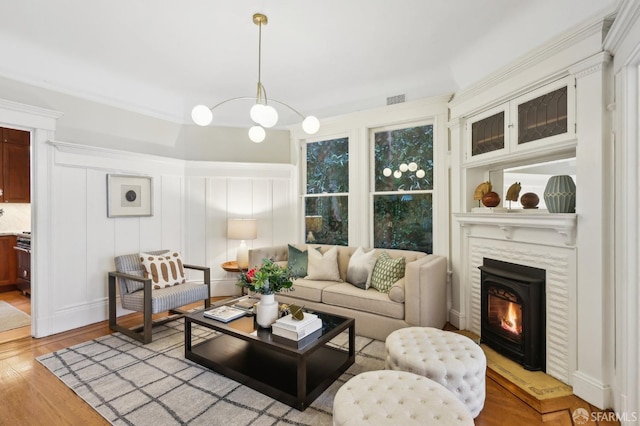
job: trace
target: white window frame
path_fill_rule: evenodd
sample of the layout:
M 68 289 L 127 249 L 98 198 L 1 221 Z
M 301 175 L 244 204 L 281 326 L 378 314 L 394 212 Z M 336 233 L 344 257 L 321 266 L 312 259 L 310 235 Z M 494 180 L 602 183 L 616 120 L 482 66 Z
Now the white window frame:
M 294 185 L 301 185 L 294 193 L 299 194 L 299 200 L 296 236 L 304 241 L 304 196 L 306 192 L 306 143 L 345 137 L 349 137 L 349 246 L 372 247 L 373 239 L 370 223 L 370 177 L 369 166 L 371 162 L 369 144 L 370 129 L 390 126 L 409 127 L 414 123 L 433 122 L 434 142 L 433 234 L 433 253 L 449 258 L 450 237 L 449 176 L 450 164 L 448 140 L 448 102 L 451 96 L 447 94 L 343 115 L 329 119 L 321 119 L 321 127 L 318 133 L 311 138 L 298 126 L 291 126 L 292 158 L 300 178 Z
M 369 238 L 372 244 L 374 240 L 374 199 L 376 195 L 422 194 L 431 194 L 432 198 L 432 228 L 435 233 L 435 226 L 433 226 L 435 221 L 436 200 L 435 196 L 437 183 L 439 178 L 436 172 L 437 161 L 436 160 L 436 141 L 435 124 L 433 119 L 425 119 L 417 121 L 400 123 L 379 127 L 369 129 L 369 136 L 368 140 L 369 150 L 369 165 L 368 169 L 369 177 L 369 199 L 368 204 Z M 431 190 L 416 190 L 376 191 L 375 186 L 375 133 L 425 126 L 429 125 L 433 126 L 433 156 L 432 160 L 434 165 L 433 176 L 433 185 Z M 432 237 L 432 246 L 435 246 L 435 238 Z
M 306 241 L 305 231 L 306 231 L 305 219 L 306 199 L 312 197 L 322 197 L 347 196 L 348 212 L 347 222 L 350 228 L 351 220 L 351 199 L 350 195 L 351 191 L 352 177 L 351 160 L 352 162 L 351 141 L 349 135 L 342 134 L 305 140 L 300 146 L 301 181 L 302 183 L 300 190 L 300 203 L 301 229 L 302 241 Z M 344 192 L 312 194 L 307 194 L 307 147 L 309 144 L 347 138 L 348 142 L 349 162 L 347 166 L 349 169 L 349 192 Z M 349 229 L 347 238 L 350 240 Z

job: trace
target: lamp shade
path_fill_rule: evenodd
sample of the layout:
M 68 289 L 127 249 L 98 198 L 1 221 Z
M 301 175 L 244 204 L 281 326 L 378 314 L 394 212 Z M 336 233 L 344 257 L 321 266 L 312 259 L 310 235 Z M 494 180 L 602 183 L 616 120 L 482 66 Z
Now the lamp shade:
M 192 110 L 192 119 L 196 124 L 201 126 L 205 126 L 209 125 L 212 121 L 213 117 L 212 110 L 208 107 L 204 105 L 196 105 Z
M 312 216 L 305 216 L 305 221 L 306 229 L 307 231 L 318 232 L 322 229 L 323 217 L 319 215 L 314 215 Z
M 257 223 L 255 219 L 229 219 L 228 222 L 227 232 L 227 236 L 229 239 L 242 240 L 251 240 L 257 238 Z
M 265 140 L 266 134 L 265 130 L 264 130 L 261 126 L 257 125 L 251 127 L 248 132 L 249 136 L 249 137 L 253 142 L 258 143 L 259 143 Z
M 237 264 L 240 269 L 248 269 L 248 248 L 245 243 L 245 240 L 251 240 L 257 238 L 257 224 L 255 219 L 228 219 L 227 233 L 228 239 L 242 240 L 237 250 L 236 259 Z

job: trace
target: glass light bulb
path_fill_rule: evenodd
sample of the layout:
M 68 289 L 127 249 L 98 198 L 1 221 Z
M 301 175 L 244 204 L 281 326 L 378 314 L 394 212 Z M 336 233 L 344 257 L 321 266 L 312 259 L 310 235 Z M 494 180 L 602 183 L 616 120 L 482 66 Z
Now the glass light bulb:
M 400 178 L 402 176 L 402 172 L 400 170 L 396 170 L 393 174 L 395 178 Z
M 406 163 L 402 163 L 399 167 L 399 170 L 402 172 L 406 172 L 408 169 L 408 165 Z
M 266 134 L 265 130 L 260 126 L 253 126 L 248 130 L 249 138 L 255 143 L 259 143 L 265 140 Z
M 274 127 L 278 120 L 278 114 L 275 108 L 269 105 L 265 105 L 262 109 L 261 115 L 261 119 L 259 122 L 263 127 L 268 128 Z
M 252 120 L 256 123 L 260 123 L 262 121 L 263 117 L 263 111 L 265 107 L 263 104 L 257 103 L 251 107 L 250 112 L 250 116 Z
M 318 119 L 314 116 L 308 116 L 303 120 L 302 125 L 302 127 L 306 134 L 313 134 L 317 133 L 320 127 L 320 123 Z
M 392 172 L 392 170 L 391 169 L 387 167 L 388 168 L 383 169 L 383 174 L 386 178 L 387 177 L 391 176 Z
M 191 116 L 193 121 L 198 125 L 203 126 L 207 126 L 212 122 L 213 116 L 211 109 L 205 105 L 197 105 L 192 109 Z
M 408 167 L 409 171 L 414 172 L 418 169 L 418 167 L 417 163 L 413 162 L 410 162 L 408 165 Z
M 422 169 L 421 169 L 416 172 L 416 177 L 420 178 L 424 178 L 425 176 L 425 171 Z

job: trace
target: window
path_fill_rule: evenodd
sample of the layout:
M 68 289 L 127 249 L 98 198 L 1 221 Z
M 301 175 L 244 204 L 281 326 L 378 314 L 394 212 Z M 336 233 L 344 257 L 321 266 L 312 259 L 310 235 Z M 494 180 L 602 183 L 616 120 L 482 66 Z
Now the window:
M 329 140 L 306 143 L 306 184 L 305 207 L 305 228 L 306 242 L 310 243 L 344 245 L 348 245 L 348 203 L 349 181 L 349 138 L 341 138 Z
M 373 197 L 373 234 L 375 247 L 416 250 L 433 253 L 433 238 L 432 234 L 433 212 L 434 164 L 433 159 L 433 124 L 390 130 L 375 130 L 373 137 L 373 149 L 374 165 L 372 169 L 374 186 Z

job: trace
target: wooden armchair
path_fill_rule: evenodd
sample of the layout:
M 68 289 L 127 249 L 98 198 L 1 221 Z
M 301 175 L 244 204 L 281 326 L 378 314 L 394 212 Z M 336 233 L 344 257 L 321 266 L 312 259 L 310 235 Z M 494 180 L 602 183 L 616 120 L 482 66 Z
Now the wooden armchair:
M 186 264 L 182 265 L 185 269 L 200 270 L 204 272 L 204 283 L 189 282 L 162 288 L 153 288 L 151 278 L 145 278 L 145 270 L 138 253 L 134 253 L 115 257 L 116 271 L 108 272 L 109 326 L 111 330 L 118 331 L 145 344 L 152 342 L 152 327 L 181 317 L 188 312 L 178 308 L 192 303 L 204 301 L 204 308 L 210 308 L 210 268 Z M 143 312 L 143 324 L 130 328 L 117 324 L 116 307 L 116 283 L 119 289 L 121 302 L 124 309 Z M 151 319 L 153 314 L 159 313 L 168 311 L 169 315 L 155 320 Z M 163 255 L 169 253 L 169 250 L 149 251 L 150 255 Z

